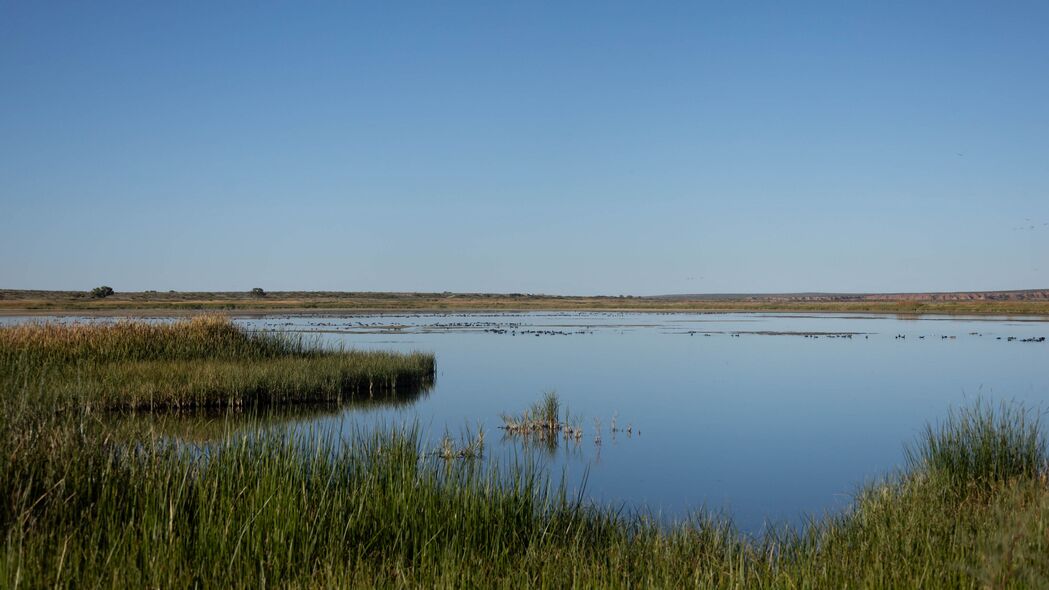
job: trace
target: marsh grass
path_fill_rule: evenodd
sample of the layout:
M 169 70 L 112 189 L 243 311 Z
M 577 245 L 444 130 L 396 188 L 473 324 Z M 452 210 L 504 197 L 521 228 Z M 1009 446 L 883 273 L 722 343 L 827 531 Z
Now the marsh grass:
M 563 424 L 561 420 L 560 401 L 556 392 L 550 391 L 545 393 L 542 399 L 536 402 L 519 416 L 507 414 L 502 415 L 504 429 L 512 431 L 533 432 L 545 431 L 552 432 L 557 432 Z
M 458 459 L 468 460 L 479 459 L 483 457 L 485 446 L 485 432 L 482 426 L 479 426 L 475 434 L 469 430 L 457 440 L 446 431 L 437 448 L 431 454 L 447 461 Z
M 330 583 L 366 586 L 378 580 L 395 583 L 478 578 L 472 573 L 488 559 L 517 559 L 553 539 L 570 537 L 583 544 L 610 531 L 610 518 L 587 519 L 588 512 L 530 467 L 521 465 L 507 472 L 480 468 L 472 462 L 445 461 L 422 446 L 417 427 L 394 428 L 372 433 L 359 432 L 347 443 L 327 432 L 291 434 L 259 429 L 253 436 L 232 437 L 206 454 L 139 432 L 141 445 L 113 444 L 128 437 L 107 432 L 86 415 L 36 416 L 22 421 L 18 429 L 3 427 L 0 463 L 0 522 L 4 526 L 5 550 L 0 559 L 0 586 L 79 585 L 121 587 L 245 586 Z M 465 570 L 453 571 L 442 568 L 453 561 Z
M 4 371 L 0 401 L 0 587 L 609 587 L 816 588 L 1028 588 L 1049 586 L 1049 492 L 1046 481 L 1046 449 L 1038 415 L 1018 404 L 982 404 L 952 412 L 908 448 L 909 470 L 861 489 L 846 512 L 816 518 L 804 529 L 778 527 L 756 537 L 740 533 L 726 516 L 699 513 L 681 523 L 663 527 L 642 512 L 594 505 L 547 478 L 535 463 L 485 461 L 483 430 L 428 447 L 416 426 L 388 427 L 343 436 L 337 431 L 275 428 L 263 418 L 243 420 L 198 443 L 177 440 L 147 421 L 105 421 L 91 407 L 127 404 L 129 392 L 144 392 L 143 385 L 181 373 L 189 383 L 212 383 L 214 395 L 230 399 L 259 394 L 221 377 L 261 364 L 279 367 L 259 380 L 272 395 L 304 395 L 273 386 L 280 379 L 302 384 L 289 361 L 326 361 L 330 354 L 290 340 L 275 341 L 199 321 L 184 332 L 118 326 L 98 339 L 54 329 L 0 335 Z M 506 417 L 507 423 L 556 441 L 572 420 L 555 394 L 549 394 L 518 417 Z M 62 394 L 60 375 L 72 368 L 81 382 Z M 108 378 L 113 386 L 139 384 L 130 391 L 83 385 Z M 181 403 L 194 399 L 188 391 L 167 386 Z
M 18 388 L 61 410 L 76 407 L 140 409 L 217 407 L 339 401 L 402 394 L 413 395 L 433 383 L 434 355 L 418 353 L 404 354 L 375 351 L 331 350 L 298 336 L 244 330 L 225 318 L 205 316 L 171 323 L 121 322 L 109 324 L 26 324 L 0 328 L 0 372 L 5 392 Z
M 543 397 L 520 415 L 502 414 L 503 425 L 499 427 L 504 431 L 504 438 L 516 438 L 527 444 L 542 447 L 553 454 L 559 447 L 561 440 L 579 443 L 583 435 L 583 430 L 579 423 L 566 409 L 562 412 L 561 400 L 555 391 L 547 391 Z
M 928 472 L 931 476 L 944 478 L 956 486 L 975 486 L 986 490 L 999 483 L 1017 479 L 1030 479 L 1046 472 L 1049 461 L 1045 439 L 1041 431 L 1039 413 L 1017 403 L 1000 402 L 997 406 L 985 400 L 977 400 L 972 406 L 950 410 L 945 420 L 937 426 L 928 424 L 916 443 L 907 447 L 906 454 L 911 470 Z
M 908 472 L 863 489 L 847 512 L 816 519 L 806 529 L 777 528 L 757 538 L 739 533 L 726 517 L 702 514 L 668 528 L 630 511 L 597 507 L 548 480 L 533 464 L 446 460 L 426 447 L 416 427 L 391 427 L 341 438 L 329 431 L 292 433 L 260 427 L 203 449 L 171 444 L 146 428 L 117 433 L 84 411 L 56 413 L 7 403 L 0 427 L 0 519 L 5 547 L 0 555 L 0 587 L 347 587 L 595 587 L 856 588 L 919 587 L 927 588 L 1044 587 L 1049 580 L 1049 500 L 1043 471 L 1013 470 L 1010 477 L 986 479 L 979 493 L 968 487 L 962 497 L 944 491 L 945 479 L 919 463 Z M 996 414 L 995 428 L 1024 433 L 1016 413 Z M 1025 444 L 1027 437 L 1006 435 L 1007 444 Z M 980 438 L 962 437 L 954 445 L 973 446 Z M 979 478 L 979 470 L 957 471 Z

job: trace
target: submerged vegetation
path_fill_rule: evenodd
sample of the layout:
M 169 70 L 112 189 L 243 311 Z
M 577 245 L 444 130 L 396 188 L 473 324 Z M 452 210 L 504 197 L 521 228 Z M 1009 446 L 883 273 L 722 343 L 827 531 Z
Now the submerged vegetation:
M 71 407 L 143 409 L 213 407 L 340 401 L 345 399 L 410 392 L 429 385 L 435 372 L 433 355 L 325 349 L 316 342 L 288 335 L 243 330 L 226 318 L 205 316 L 171 323 L 121 322 L 106 324 L 26 324 L 0 328 L 0 378 L 5 392 L 17 389 L 25 396 L 64 410 Z
M 917 445 L 911 470 L 861 491 L 850 511 L 814 521 L 806 530 L 776 529 L 760 537 L 743 536 L 724 518 L 703 515 L 667 529 L 633 513 L 595 507 L 545 479 L 528 461 L 503 467 L 482 460 L 450 461 L 437 449 L 426 449 L 414 427 L 359 433 L 347 440 L 325 433 L 289 434 L 260 427 L 250 436 L 233 437 L 203 453 L 197 448 L 172 444 L 145 431 L 133 433 L 142 442 L 129 448 L 113 441 L 124 440 L 80 410 L 59 414 L 12 406 L 8 394 L 0 431 L 0 520 L 5 546 L 0 558 L 0 586 L 180 587 L 193 586 L 451 586 L 864 587 L 1034 587 L 1049 583 L 1049 497 L 1044 446 L 1025 444 L 1038 427 L 1023 410 L 965 409 L 934 432 L 935 448 L 925 438 Z M 1022 468 L 999 468 L 1002 453 L 1023 457 Z M 991 454 L 982 450 L 990 439 L 1004 445 Z M 970 463 L 942 459 L 954 456 L 971 457 Z M 981 485 L 956 487 L 961 480 Z

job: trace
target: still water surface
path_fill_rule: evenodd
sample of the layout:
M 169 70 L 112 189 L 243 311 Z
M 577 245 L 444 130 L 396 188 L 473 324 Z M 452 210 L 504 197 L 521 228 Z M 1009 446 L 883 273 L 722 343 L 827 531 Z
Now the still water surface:
M 554 389 L 585 430 L 580 443 L 562 443 L 554 453 L 537 452 L 556 478 L 564 474 L 574 487 L 586 474 L 586 492 L 597 502 L 642 509 L 674 519 L 700 509 L 725 511 L 745 530 L 759 531 L 765 522 L 792 522 L 846 505 L 858 486 L 902 466 L 904 442 L 912 441 L 925 422 L 940 419 L 950 407 L 968 403 L 977 397 L 1014 399 L 1037 405 L 1049 400 L 1049 343 L 1022 341 L 1049 335 L 1049 323 L 1027 319 L 778 314 L 527 313 L 523 314 L 397 315 L 339 318 L 266 318 L 240 321 L 255 328 L 317 331 L 327 342 L 362 348 L 433 351 L 438 356 L 436 387 L 410 405 L 391 408 L 346 409 L 339 415 L 314 418 L 350 431 L 354 426 L 418 421 L 433 439 L 482 425 L 487 431 L 488 456 L 521 452 L 520 441 L 500 439 L 501 412 L 520 413 L 545 392 Z M 632 428 L 632 434 L 608 432 L 614 415 L 619 429 Z M 595 444 L 596 418 L 601 421 L 601 445 Z
M 572 489 L 586 476 L 585 495 L 602 504 L 641 510 L 669 521 L 702 509 L 728 513 L 743 530 L 758 533 L 767 522 L 797 524 L 809 517 L 846 506 L 858 487 L 903 466 L 903 444 L 913 440 L 925 423 L 943 418 L 949 408 L 981 399 L 1015 399 L 1049 409 L 1049 342 L 1023 342 L 1049 335 L 1045 319 L 968 317 L 817 314 L 537 313 L 407 314 L 240 318 L 236 322 L 254 329 L 304 331 L 334 346 L 436 353 L 437 383 L 427 392 L 402 404 L 348 405 L 339 410 L 288 415 L 284 423 L 293 428 L 334 428 L 348 435 L 360 428 L 418 422 L 430 441 L 484 427 L 488 460 L 535 455 L 555 479 L 564 476 Z M 585 430 L 580 442 L 562 442 L 552 451 L 502 437 L 501 413 L 519 413 L 553 389 Z M 596 418 L 601 422 L 601 443 L 595 443 Z M 613 416 L 621 432 L 609 432 Z

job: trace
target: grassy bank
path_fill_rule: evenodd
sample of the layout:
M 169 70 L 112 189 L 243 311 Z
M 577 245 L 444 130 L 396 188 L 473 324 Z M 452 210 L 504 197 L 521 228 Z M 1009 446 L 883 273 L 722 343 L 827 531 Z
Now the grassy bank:
M 0 378 L 5 392 L 19 391 L 25 403 L 46 404 L 63 410 L 72 407 L 141 409 L 217 407 L 335 401 L 380 395 L 411 394 L 431 382 L 435 366 L 433 355 L 327 350 L 301 337 L 247 331 L 220 317 L 200 317 L 171 323 L 120 322 L 111 324 L 27 324 L 0 328 Z
M 163 444 L 145 432 L 135 434 L 145 443 L 132 449 L 112 442 L 124 439 L 84 416 L 9 409 L 0 428 L 0 523 L 4 534 L 0 587 L 141 587 L 234 586 L 583 587 L 626 586 L 755 588 L 1038 587 L 1049 583 L 1049 498 L 1044 441 L 1030 415 L 1017 408 L 981 406 L 952 415 L 912 448 L 909 472 L 863 490 L 848 513 L 819 520 L 803 533 L 784 531 L 756 539 L 739 534 L 725 519 L 700 517 L 667 531 L 631 514 L 600 509 L 575 500 L 524 464 L 500 473 L 482 460 L 443 460 L 425 451 L 413 429 L 358 434 L 348 442 L 314 434 L 309 443 L 259 428 L 254 436 L 235 438 L 202 461 L 200 453 Z

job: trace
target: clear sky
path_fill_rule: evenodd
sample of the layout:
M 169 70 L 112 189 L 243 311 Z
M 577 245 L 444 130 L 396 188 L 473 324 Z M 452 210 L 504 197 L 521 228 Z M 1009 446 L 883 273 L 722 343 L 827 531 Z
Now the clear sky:
M 744 2 L 705 3 L 529 2 L 314 3 L 300 2 L 0 2 L 0 288 L 88 289 L 103 283 L 120 290 L 394 290 L 636 294 L 724 292 L 978 290 L 1049 287 L 1049 2 Z

